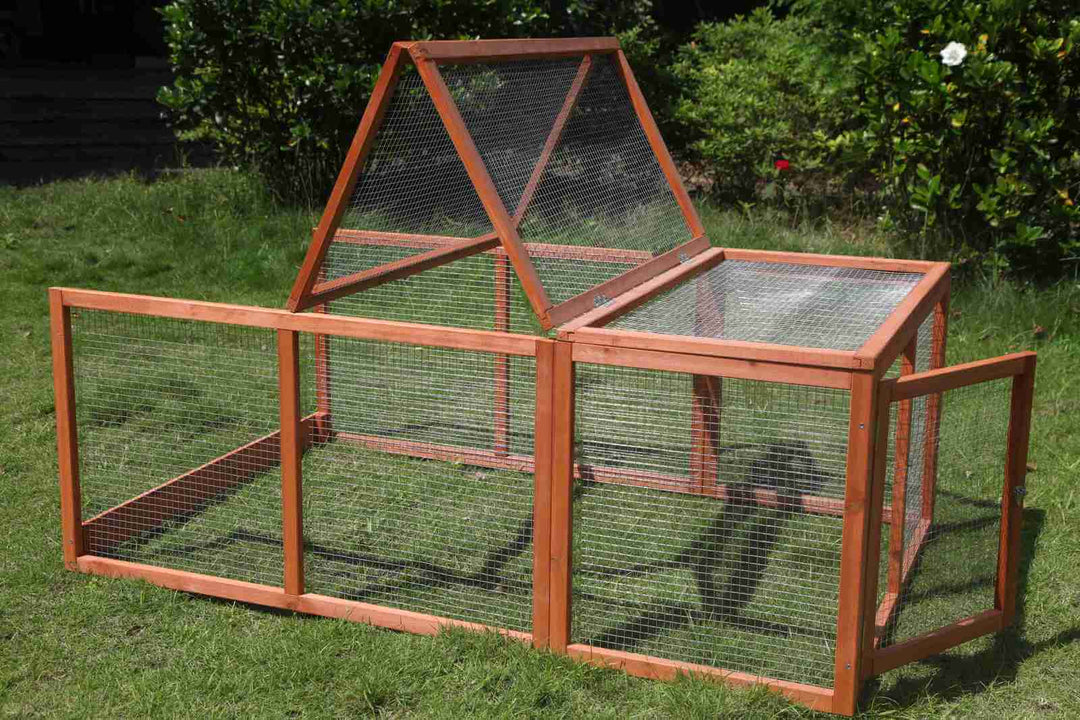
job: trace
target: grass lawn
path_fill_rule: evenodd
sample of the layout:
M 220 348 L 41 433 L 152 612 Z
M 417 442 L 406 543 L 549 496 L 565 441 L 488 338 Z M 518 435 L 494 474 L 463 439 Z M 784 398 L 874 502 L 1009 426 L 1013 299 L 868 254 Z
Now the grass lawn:
M 65 572 L 61 562 L 46 287 L 62 285 L 281 307 L 310 238 L 313 213 L 277 209 L 244 177 L 214 170 L 151 184 L 130 179 L 60 183 L 22 190 L 0 187 L 0 326 L 0 552 L 0 716 L 208 716 L 308 717 L 362 715 L 409 716 L 798 717 L 815 715 L 760 690 L 734 690 L 703 681 L 649 682 L 575 663 L 492 636 L 453 632 L 431 639 L 185 595 L 138 583 Z M 947 361 L 955 363 L 1028 348 L 1039 352 L 1018 624 L 1008 631 L 873 680 L 861 705 L 866 717 L 1069 717 L 1080 715 L 1080 388 L 1080 284 L 1072 281 L 1041 289 L 955 285 Z M 432 613 L 494 592 L 461 584 L 433 592 L 404 573 L 388 584 L 354 570 L 366 535 L 399 539 L 390 549 L 401 557 L 424 556 L 466 578 L 473 569 L 454 555 L 436 556 L 404 528 L 463 518 L 481 505 L 461 490 L 499 495 L 506 511 L 500 518 L 475 518 L 510 539 L 528 505 L 527 488 L 516 473 L 492 472 L 463 481 L 423 470 L 426 464 L 402 458 L 389 472 L 415 472 L 424 482 L 415 499 L 406 487 L 389 504 L 400 509 L 317 537 L 308 557 L 316 590 L 346 593 L 360 581 L 380 595 L 430 603 Z M 228 569 L 246 568 L 264 582 L 281 571 L 273 549 L 275 482 L 272 471 L 187 525 L 137 550 L 191 563 L 191 569 L 206 571 L 200 537 L 236 526 L 226 508 L 242 507 L 246 533 L 214 557 Z M 775 217 L 747 217 L 703 207 L 704 221 L 716 245 L 859 254 L 887 254 L 885 239 L 832 228 L 782 228 Z M 354 491 L 348 502 L 361 506 L 370 499 L 349 483 L 348 461 L 364 467 L 364 452 L 330 446 L 305 457 L 305 472 L 323 479 L 305 498 L 307 518 L 331 517 L 344 492 Z M 931 598 L 973 590 L 947 586 L 949 572 L 965 578 L 984 567 L 964 550 L 992 536 L 981 526 L 959 544 L 937 543 L 925 561 L 939 568 L 912 597 Z M 582 585 L 589 595 L 576 611 L 583 633 L 602 632 L 619 612 L 602 594 L 615 593 L 599 574 Z M 121 400 L 141 394 L 138 387 L 86 393 L 89 420 L 106 428 L 129 414 Z M 517 581 L 495 602 L 477 602 L 518 623 L 529 600 L 514 592 L 528 576 L 529 555 L 515 556 L 505 571 Z M 225 424 L 236 404 L 222 399 L 220 406 L 203 403 L 185 417 L 183 403 L 169 408 L 174 417 Z M 258 398 L 249 401 L 255 436 L 273 423 L 273 408 Z M 949 439 L 960 451 L 981 439 L 979 416 L 964 422 L 972 432 Z M 670 502 L 671 533 L 679 532 L 678 515 L 695 509 L 690 499 Z M 602 517 L 605 504 L 600 494 L 587 496 L 580 512 Z M 953 606 L 929 602 L 919 614 L 924 623 Z M 805 519 L 791 522 L 784 533 L 821 534 Z M 236 388 L 260 385 L 256 375 L 223 379 Z M 117 496 L 129 496 L 121 467 L 112 469 Z M 582 560 L 603 543 L 581 535 Z M 677 570 L 651 579 L 660 596 Z M 663 549 L 646 537 L 635 551 L 661 553 Z M 637 489 L 609 490 L 634 506 Z M 780 556 L 770 573 L 798 566 Z M 676 640 L 692 648 L 695 634 L 685 629 Z M 956 506 L 956 521 L 969 521 L 972 511 Z M 392 421 L 398 409 L 386 403 L 381 417 Z M 262 351 L 238 339 L 237 352 Z M 170 462 L 191 463 L 180 450 Z M 226 437 L 230 449 L 246 440 Z M 93 377 L 109 378 L 106 364 Z

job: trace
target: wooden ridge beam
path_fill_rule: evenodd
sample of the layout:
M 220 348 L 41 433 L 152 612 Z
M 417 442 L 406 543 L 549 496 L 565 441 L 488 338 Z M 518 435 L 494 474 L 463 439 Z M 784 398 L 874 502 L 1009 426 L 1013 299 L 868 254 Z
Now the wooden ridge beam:
M 610 53 L 618 51 L 619 43 L 615 37 L 582 37 L 572 38 L 469 40 L 458 41 L 450 40 L 418 41 L 405 45 L 414 55 L 443 63 L 460 63 L 467 62 L 570 57 L 590 53 Z

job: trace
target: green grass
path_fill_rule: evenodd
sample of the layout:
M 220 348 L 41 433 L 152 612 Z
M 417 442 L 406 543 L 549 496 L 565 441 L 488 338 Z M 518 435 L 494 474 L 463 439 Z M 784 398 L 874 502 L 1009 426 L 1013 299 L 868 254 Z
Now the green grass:
M 355 715 L 422 716 L 786 717 L 814 715 L 761 691 L 733 690 L 704 681 L 648 682 L 578 664 L 492 636 L 453 632 L 434 640 L 184 595 L 137 583 L 67 573 L 60 562 L 54 433 L 45 287 L 65 285 L 281 307 L 310 236 L 312 213 L 274 209 L 250 182 L 229 172 L 208 172 L 150 185 L 131 179 L 62 183 L 21 190 L 0 187 L 0 334 L 6 346 L 0 361 L 0 716 L 210 716 L 310 717 Z M 867 717 L 1068 717 L 1080 713 L 1080 585 L 1080 383 L 1080 286 L 1064 283 L 1041 290 L 971 283 L 955 289 L 947 359 L 955 363 L 1032 347 L 1040 353 L 1021 574 L 1021 614 L 1017 627 L 875 680 L 861 706 Z M 406 458 L 383 465 L 388 476 L 416 475 L 428 483 L 417 489 L 401 488 L 401 498 L 372 497 L 358 489 L 348 503 L 368 509 L 347 525 L 317 522 L 333 513 L 335 494 L 350 486 L 349 456 L 359 470 L 371 467 L 363 453 L 330 446 L 305 457 L 307 475 L 323 480 L 306 496 L 308 523 L 318 523 L 317 544 L 359 554 L 375 546 L 401 556 L 426 555 L 464 575 L 476 567 L 459 557 L 433 555 L 432 536 L 475 512 L 483 495 L 521 486 L 510 472 L 434 474 Z M 132 552 L 208 559 L 273 576 L 276 553 L 249 538 L 275 535 L 275 479 L 269 472 L 222 504 Z M 887 239 L 839 228 L 779 228 L 777 217 L 748 217 L 705 208 L 704 219 L 717 245 L 868 254 L 888 253 Z M 165 393 L 153 408 L 129 408 L 105 392 L 90 403 L 100 431 L 149 437 L 161 428 L 138 425 L 155 416 L 183 418 L 185 403 Z M 941 563 L 927 581 L 974 572 L 964 548 L 987 545 L 982 529 L 927 553 L 927 565 Z M 406 573 L 379 598 L 430 599 L 433 608 L 450 607 L 470 594 L 447 588 L 434 593 Z M 243 427 L 232 402 L 206 402 L 192 418 L 238 432 L 222 436 L 223 446 L 261 430 Z M 223 553 L 207 554 L 198 543 L 237 524 L 229 508 L 241 508 L 247 535 Z M 316 581 L 332 586 L 352 571 L 345 554 L 336 557 L 309 555 Z M 508 498 L 505 516 L 484 518 L 492 537 L 509 537 L 528 503 L 524 493 Z M 696 521 L 667 514 L 671 534 Z M 949 609 L 929 604 L 918 615 L 924 622 Z M 512 575 L 527 576 L 528 556 L 520 556 Z M 645 538 L 639 551 L 658 553 L 663 549 Z M 656 520 L 656 507 L 627 521 Z M 508 600 L 503 612 L 513 617 L 521 598 Z M 810 534 L 798 521 L 784 532 Z M 582 603 L 583 623 L 596 609 Z M 978 437 L 979 417 L 966 423 Z M 665 585 L 656 579 L 656 596 L 662 599 Z M 599 492 L 587 507 L 603 507 Z

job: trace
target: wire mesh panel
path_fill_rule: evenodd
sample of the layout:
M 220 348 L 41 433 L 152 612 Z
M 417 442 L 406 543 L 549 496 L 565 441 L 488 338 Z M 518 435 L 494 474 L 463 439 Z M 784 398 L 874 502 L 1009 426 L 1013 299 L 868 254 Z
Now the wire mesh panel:
M 90 310 L 72 310 L 72 328 L 84 524 L 89 553 L 153 565 L 275 585 L 281 584 L 279 426 L 276 340 L 274 331 Z
M 578 364 L 576 405 L 578 478 L 574 488 L 572 641 L 809 684 L 831 686 L 833 677 L 849 403 L 846 391 L 724 378 L 712 378 L 713 409 L 703 413 L 692 396 L 702 392 L 700 378 L 678 373 Z M 695 458 L 704 452 L 716 460 L 704 463 Z
M 1011 379 L 1006 378 L 946 391 L 940 395 L 941 413 L 936 424 L 930 417 L 923 451 L 916 452 L 913 443 L 907 466 L 899 465 L 895 482 L 903 482 L 906 468 L 913 468 L 917 456 L 933 455 L 922 463 L 924 478 L 934 478 L 933 486 L 923 483 L 924 491 L 910 493 L 911 503 L 921 505 L 921 512 L 912 509 L 905 513 L 915 523 L 905 523 L 905 582 L 896 601 L 896 608 L 882 634 L 881 647 L 907 640 L 994 607 L 1001 519 L 1001 506 L 1011 394 Z M 898 413 L 899 403 L 893 403 L 892 412 Z
M 797 264 L 725 260 L 718 265 L 681 284 L 612 322 L 608 327 L 615 329 L 842 350 L 856 350 L 876 331 L 894 309 L 922 278 L 919 274 Z
M 333 440 L 309 448 L 304 459 L 304 522 L 307 589 L 312 592 L 522 631 L 531 629 L 532 508 L 533 488 L 532 462 L 535 395 L 535 363 L 534 359 L 379 342 L 333 337 L 329 345 L 329 387 Z M 509 362 L 502 375 L 505 394 L 500 402 L 495 379 L 503 361 Z

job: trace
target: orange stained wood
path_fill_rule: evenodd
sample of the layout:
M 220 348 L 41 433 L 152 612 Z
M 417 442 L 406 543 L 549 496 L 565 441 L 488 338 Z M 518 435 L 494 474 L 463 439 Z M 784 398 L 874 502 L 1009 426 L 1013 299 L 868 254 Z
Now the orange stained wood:
M 550 598 L 549 647 L 555 652 L 565 652 L 570 639 L 572 559 L 571 555 L 573 524 L 572 489 L 574 478 L 574 427 L 575 383 L 572 345 L 557 341 L 554 348 L 552 391 L 552 425 L 551 519 L 550 554 Z
M 509 449 L 510 415 L 510 357 L 500 353 L 494 359 L 494 414 L 493 445 L 497 453 L 506 454 Z M 499 332 L 510 332 L 511 275 L 508 259 L 504 256 L 497 256 L 494 260 L 494 329 Z
M 577 331 L 572 342 L 574 360 L 583 362 L 727 377 L 844 389 L 851 388 L 852 371 L 842 369 L 785 364 L 781 362 L 761 362 L 751 359 L 716 357 L 661 350 L 645 350 L 592 343 L 593 336 L 583 337 L 586 332 L 606 332 L 603 330 Z
M 1024 492 L 1027 468 L 1027 462 L 1036 365 L 1036 357 L 1032 354 L 1026 356 L 1024 371 L 1015 376 L 1013 380 L 1007 443 L 1005 478 L 1001 504 L 1002 520 L 1000 531 L 998 570 L 995 592 L 995 607 L 1002 612 L 1002 625 L 1010 625 L 1015 617 L 1018 571 L 1021 549 L 1021 530 L 1023 519 L 1023 499 L 1020 493 Z
M 81 572 L 110 577 L 142 579 L 159 586 L 175 590 L 338 619 L 364 623 L 393 630 L 433 636 L 446 628 L 460 628 L 477 632 L 496 632 L 507 637 L 526 642 L 531 642 L 531 633 L 491 627 L 485 625 L 315 594 L 290 595 L 281 588 L 106 558 L 86 555 L 79 558 L 78 567 Z
M 683 259 L 691 258 L 708 250 L 710 246 L 707 237 L 698 237 L 625 272 L 555 306 L 548 313 L 552 326 L 560 325 L 597 307 L 596 302 L 601 297 L 615 298 L 666 271 L 679 266 Z
M 592 64 L 592 59 L 591 55 L 584 55 L 576 75 L 571 84 L 569 91 L 548 135 L 537 162 L 527 182 L 514 212 L 513 219 L 515 226 L 519 225 L 533 197 L 549 161 L 551 155 L 558 144 L 567 121 L 573 111 L 581 90 L 584 86 Z
M 719 264 L 724 259 L 724 251 L 718 248 L 706 248 L 685 262 L 673 266 L 619 295 L 606 304 L 579 315 L 559 328 L 560 337 L 566 337 L 571 333 L 583 327 L 602 327 L 652 299 L 663 292 L 676 286 Z
M 552 432 L 554 413 L 554 341 L 538 339 L 536 357 L 536 386 L 534 442 L 535 463 L 533 511 L 533 635 L 534 645 L 539 648 L 547 648 L 549 643 L 550 603 L 550 560 L 552 515 L 551 510 L 551 500 L 553 461 L 553 437 Z
M 875 528 L 880 531 L 880 503 L 874 504 L 874 444 L 879 438 L 876 426 L 879 415 L 879 384 L 869 371 L 853 374 L 852 379 L 845 493 L 845 508 L 842 536 L 834 680 L 834 712 L 847 715 L 854 713 L 864 677 L 863 643 L 868 611 L 868 567 L 878 553 L 876 548 L 870 548 L 871 533 Z
M 1036 356 L 1035 352 L 1027 351 L 947 367 L 915 374 L 897 379 L 894 388 L 894 401 L 902 400 L 950 390 L 974 384 L 1023 374 Z
M 383 65 L 375 86 L 321 219 L 313 234 L 313 239 L 289 297 L 287 308 L 294 311 L 303 306 L 317 279 L 331 241 L 340 223 L 364 162 L 373 145 L 376 134 L 388 107 L 407 54 L 396 43 L 391 49 Z
M 996 632 L 1004 627 L 1003 614 L 1000 610 L 989 610 L 928 634 L 894 645 L 876 651 L 872 670 L 875 675 L 936 654 L 955 646 L 989 633 Z
M 530 356 L 535 352 L 535 336 L 369 319 L 314 313 L 294 313 L 277 309 L 128 294 L 60 288 L 65 306 L 191 320 L 196 320 L 253 327 L 293 330 L 337 336 L 486 352 L 497 352 L 511 355 Z
M 897 408 L 896 443 L 894 458 L 892 509 L 892 520 L 889 547 L 888 592 L 898 594 L 901 590 L 907 505 L 908 465 L 911 446 L 912 414 L 912 401 L 908 399 L 899 402 Z M 906 376 L 913 374 L 915 370 L 917 347 L 917 336 L 908 343 L 902 358 L 900 374 Z M 921 510 L 921 497 L 918 504 Z
M 923 500 L 922 515 L 924 519 L 933 520 L 935 503 L 937 472 L 937 460 L 939 445 L 939 430 L 942 407 L 942 395 L 933 393 L 927 398 L 926 413 L 926 429 L 925 434 L 927 445 L 924 455 L 924 464 L 922 488 Z M 935 305 L 932 332 L 931 352 L 929 370 L 941 369 L 945 364 L 948 312 L 950 293 L 947 289 L 940 301 Z
M 52 288 L 49 293 L 51 346 L 57 435 L 57 444 L 60 490 L 62 548 L 65 565 L 70 569 L 75 569 L 75 561 L 84 552 L 81 522 L 81 501 L 75 399 L 70 312 L 63 304 L 62 292 Z
M 637 83 L 632 70 L 623 52 L 619 49 L 616 54 L 617 66 L 629 94 L 631 102 L 639 121 L 670 188 L 679 206 L 692 237 L 704 236 L 706 231 L 683 184 L 679 173 L 655 122 L 647 103 Z
M 807 253 L 726 248 L 726 257 L 731 260 L 838 267 L 852 268 L 890 272 L 925 274 L 943 263 L 923 261 Z
M 278 330 L 279 390 L 281 487 L 284 565 L 284 586 L 287 594 L 298 595 L 304 593 L 304 577 L 302 499 L 302 461 L 305 435 L 300 414 L 299 337 L 296 331 Z
M 382 284 L 406 277 L 473 255 L 492 249 L 499 244 L 498 238 L 492 234 L 471 239 L 461 240 L 455 244 L 435 248 L 426 252 L 328 281 L 316 284 L 305 298 L 298 302 L 294 310 L 302 310 Z
M 445 40 L 421 41 L 405 44 L 414 55 L 445 63 L 569 57 L 590 53 L 596 54 L 616 52 L 620 45 L 615 37 L 581 37 L 577 38 L 556 38 L 449 41 Z
M 543 325 L 551 304 L 518 233 L 513 219 L 509 216 L 505 207 L 436 64 L 419 53 L 413 46 L 412 55 L 420 75 L 463 163 L 474 187 L 516 272 L 532 308 Z
M 833 691 L 827 688 L 791 682 L 703 665 L 669 660 L 662 658 L 580 644 L 568 645 L 567 652 L 571 657 L 601 667 L 616 668 L 635 676 L 652 679 L 671 680 L 683 675 L 722 681 L 735 686 L 763 686 L 788 698 L 816 710 L 828 712 L 833 711 Z

